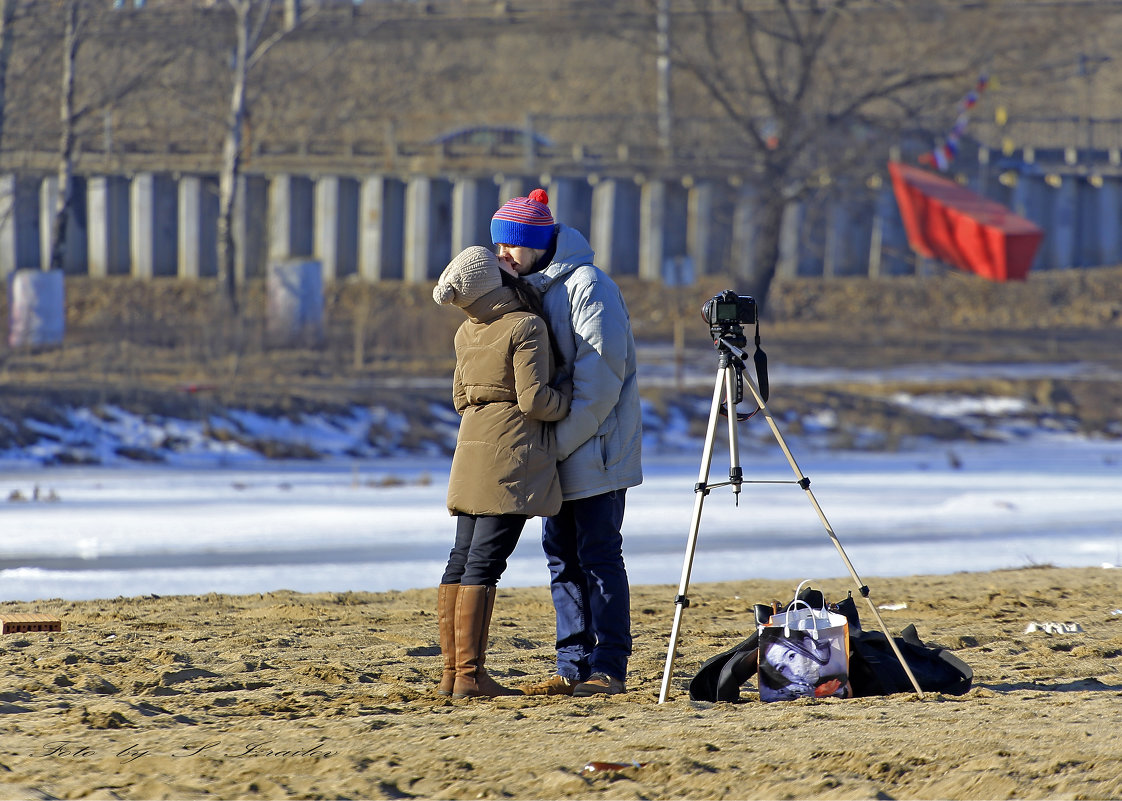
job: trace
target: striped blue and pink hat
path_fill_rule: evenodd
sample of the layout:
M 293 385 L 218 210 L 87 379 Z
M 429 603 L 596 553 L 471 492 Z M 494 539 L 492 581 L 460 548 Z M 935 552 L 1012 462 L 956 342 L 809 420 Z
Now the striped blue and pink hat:
M 493 243 L 525 247 L 537 250 L 547 250 L 553 237 L 554 221 L 548 206 L 548 194 L 541 188 L 531 191 L 528 197 L 516 197 L 506 202 L 493 216 L 490 227 Z

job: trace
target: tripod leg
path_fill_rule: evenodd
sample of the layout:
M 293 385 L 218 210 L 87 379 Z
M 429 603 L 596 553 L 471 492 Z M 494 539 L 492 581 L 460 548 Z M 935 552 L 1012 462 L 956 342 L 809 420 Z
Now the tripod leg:
M 802 473 L 754 382 L 748 377 L 746 381 L 758 405 L 798 480 L 808 499 L 818 516 L 862 596 L 866 599 L 880 629 L 884 632 L 891 647 L 920 699 L 924 698 L 924 693 L 882 619 L 875 605 L 870 597 L 868 588 L 861 580 L 810 488 L 810 480 Z
M 683 610 L 688 604 L 688 588 L 704 500 L 709 491 L 708 482 L 712 459 L 714 442 L 720 410 L 721 392 L 726 392 L 729 385 L 728 368 L 722 367 L 717 372 L 698 482 L 695 486 L 695 502 L 678 593 L 675 599 L 675 610 L 658 703 L 662 703 L 666 700 L 675 656 Z
M 730 459 L 729 480 L 733 489 L 735 501 L 738 502 L 743 480 L 743 472 L 740 463 L 737 423 L 735 377 L 734 368 L 730 366 L 724 370 L 725 374 L 725 391 Z

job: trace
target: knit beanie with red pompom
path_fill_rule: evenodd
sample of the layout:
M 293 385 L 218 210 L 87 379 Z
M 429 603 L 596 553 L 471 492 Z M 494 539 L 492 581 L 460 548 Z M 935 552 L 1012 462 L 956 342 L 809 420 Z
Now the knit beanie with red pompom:
M 554 221 L 548 206 L 548 194 L 541 188 L 531 191 L 528 197 L 516 197 L 506 202 L 493 216 L 490 227 L 493 243 L 524 247 L 539 250 L 547 250 L 552 240 L 554 228 Z

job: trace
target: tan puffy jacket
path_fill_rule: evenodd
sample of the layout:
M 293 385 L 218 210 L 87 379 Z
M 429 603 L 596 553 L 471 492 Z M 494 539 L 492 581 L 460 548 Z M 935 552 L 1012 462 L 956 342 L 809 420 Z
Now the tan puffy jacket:
M 546 322 L 523 308 L 510 288 L 502 287 L 487 294 L 465 309 L 469 317 L 455 333 L 456 365 L 453 386 L 453 404 L 462 417 L 450 477 L 447 501 L 448 511 L 482 515 L 515 514 L 546 516 L 558 513 L 562 502 L 552 422 L 565 417 L 571 402 L 571 388 L 556 389 L 548 385 L 554 369 Z

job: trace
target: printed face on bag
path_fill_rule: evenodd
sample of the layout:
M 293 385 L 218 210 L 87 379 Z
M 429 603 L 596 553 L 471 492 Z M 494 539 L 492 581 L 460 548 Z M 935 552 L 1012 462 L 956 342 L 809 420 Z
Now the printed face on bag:
M 760 653 L 761 657 L 759 673 L 761 700 L 789 700 L 801 697 L 825 697 L 833 695 L 846 696 L 847 668 L 844 656 L 833 645 L 833 638 L 823 636 L 816 638 L 810 632 L 798 631 L 784 632 L 781 628 L 773 637 L 767 629 L 761 637 Z
M 812 690 L 818 683 L 820 677 L 821 669 L 829 663 L 831 654 L 830 643 L 826 641 L 817 642 L 809 637 L 799 637 L 797 632 L 793 632 L 790 639 L 773 643 L 767 649 L 765 655 L 767 662 L 771 665 L 793 685 L 798 685 L 807 690 Z

